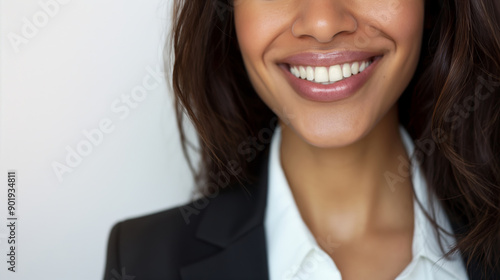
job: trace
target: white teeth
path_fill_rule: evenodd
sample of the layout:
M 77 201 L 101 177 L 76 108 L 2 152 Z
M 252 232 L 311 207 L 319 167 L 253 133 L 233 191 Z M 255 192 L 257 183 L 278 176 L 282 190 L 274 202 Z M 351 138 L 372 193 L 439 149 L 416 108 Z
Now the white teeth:
M 315 67 L 314 81 L 320 83 L 328 83 L 329 81 L 329 76 L 328 71 L 326 67 Z
M 362 62 L 359 69 L 359 72 L 361 72 L 365 69 L 366 65 L 366 63 L 364 62 Z
M 342 66 L 343 76 L 345 78 L 346 78 L 350 77 L 352 73 L 351 72 L 351 68 L 349 64 L 347 63 L 346 63 Z
M 360 73 L 364 71 L 371 63 L 370 61 L 362 61 L 358 62 L 347 63 L 340 65 L 335 65 L 328 67 L 322 66 L 318 67 L 306 66 L 291 66 L 290 71 L 295 77 L 308 80 L 314 82 L 322 84 L 331 84 L 344 79 Z
M 331 66 L 329 69 L 329 78 L 331 82 L 334 82 L 339 81 L 343 79 L 342 71 L 340 65 L 334 65 L 336 66 Z
M 307 66 L 306 71 L 307 80 L 312 81 L 314 80 L 314 70 L 311 66 Z
M 299 68 L 300 76 L 301 77 L 299 78 L 306 79 L 307 75 L 307 73 L 305 67 L 301 66 Z
M 358 62 L 354 62 L 351 66 L 351 73 L 354 75 L 359 73 L 359 64 Z

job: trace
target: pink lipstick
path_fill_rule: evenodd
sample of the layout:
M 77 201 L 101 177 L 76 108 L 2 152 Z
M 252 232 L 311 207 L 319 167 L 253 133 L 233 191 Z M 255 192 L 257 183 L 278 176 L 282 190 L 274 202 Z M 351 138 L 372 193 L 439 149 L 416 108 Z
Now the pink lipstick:
M 340 100 L 353 95 L 364 85 L 371 75 L 382 57 L 380 53 L 354 52 L 335 52 L 331 53 L 304 53 L 292 56 L 285 59 L 278 64 L 284 73 L 286 78 L 297 93 L 306 99 L 319 102 L 331 102 Z

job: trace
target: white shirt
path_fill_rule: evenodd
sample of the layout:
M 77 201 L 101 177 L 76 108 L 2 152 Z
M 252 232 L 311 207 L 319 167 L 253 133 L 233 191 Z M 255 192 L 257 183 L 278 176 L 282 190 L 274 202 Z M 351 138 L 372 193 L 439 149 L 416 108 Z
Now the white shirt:
M 331 258 L 318 244 L 314 237 L 302 219 L 283 171 L 280 160 L 281 129 L 278 125 L 272 139 L 270 150 L 267 206 L 264 220 L 268 251 L 268 261 L 270 280 L 326 280 L 341 280 L 342 276 Z M 414 280 L 418 279 L 427 280 L 468 279 L 466 271 L 459 253 L 453 255 L 452 259 L 443 258 L 432 224 L 428 221 L 418 203 L 414 199 L 414 230 L 412 242 L 412 260 L 408 265 L 395 279 L 400 280 Z M 430 209 L 427 197 L 427 186 L 418 164 L 412 159 L 412 181 L 415 193 L 425 209 Z M 448 219 L 441 206 L 434 199 L 437 223 L 449 232 L 452 232 Z M 412 155 L 414 148 L 413 141 L 403 127 L 400 127 L 400 133 L 408 155 Z M 442 233 L 443 246 L 454 244 L 455 239 Z M 334 251 L 336 244 L 329 244 L 326 240 L 327 247 L 331 245 Z

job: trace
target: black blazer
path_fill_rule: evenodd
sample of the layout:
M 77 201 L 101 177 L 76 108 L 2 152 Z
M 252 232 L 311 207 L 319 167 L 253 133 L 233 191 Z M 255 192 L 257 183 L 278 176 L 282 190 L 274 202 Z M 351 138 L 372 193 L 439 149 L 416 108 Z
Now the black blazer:
M 117 224 L 112 228 L 109 239 L 104 280 L 151 280 L 156 279 L 181 280 L 201 280 L 205 279 L 230 280 L 248 279 L 259 280 L 269 279 L 266 243 L 263 220 L 266 206 L 268 154 L 261 159 L 259 180 L 253 184 L 247 184 L 244 188 L 237 186 L 224 188 L 212 198 L 199 199 L 189 203 L 154 214 L 125 221 Z M 470 279 L 500 279 L 500 273 L 491 274 L 488 278 L 481 277 L 477 262 L 473 261 L 468 270 Z

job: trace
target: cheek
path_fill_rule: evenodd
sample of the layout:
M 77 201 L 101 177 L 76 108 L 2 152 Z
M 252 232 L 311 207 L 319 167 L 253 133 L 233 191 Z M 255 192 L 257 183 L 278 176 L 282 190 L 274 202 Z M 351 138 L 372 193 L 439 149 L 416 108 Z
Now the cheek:
M 242 0 L 234 9 L 234 22 L 237 39 L 241 54 L 250 80 L 259 95 L 269 107 L 274 108 L 276 102 L 272 96 L 275 88 L 274 82 L 271 76 L 267 74 L 272 63 L 265 59 L 267 50 L 272 49 L 277 38 L 286 30 L 287 22 L 293 13 L 288 10 L 283 8 L 283 4 L 276 2 L 268 2 L 257 0 Z
M 394 11 L 395 15 L 392 21 L 388 23 L 393 38 L 398 44 L 406 46 L 411 46 L 420 48 L 421 36 L 423 31 L 424 11 L 424 5 L 423 1 L 411 0 L 393 0 L 399 2 L 399 5 L 394 7 Z
M 409 51 L 420 50 L 421 36 L 423 31 L 424 11 L 424 0 L 389 0 L 385 2 L 386 9 L 378 10 L 378 12 L 374 12 L 374 19 L 378 19 L 377 22 L 381 29 L 387 36 L 393 40 L 396 46 L 396 52 L 399 51 L 404 52 Z
M 263 7 L 257 7 L 257 5 L 251 5 L 241 4 L 235 8 L 234 13 L 236 34 L 241 52 L 244 57 L 256 59 L 264 51 L 266 43 L 272 39 L 272 27 L 276 25 L 273 21 L 273 19 Z
M 419 46 L 421 35 L 423 29 L 424 13 L 424 0 L 384 0 L 380 1 L 355 0 L 351 9 L 359 11 L 360 33 L 369 39 L 382 36 L 392 41 L 396 48 L 406 48 L 406 46 Z
M 259 15 L 253 9 L 242 9 L 241 4 L 234 12 L 235 28 L 237 36 L 238 43 L 243 56 L 245 57 L 252 54 L 252 53 L 256 53 L 259 48 L 258 46 L 258 42 L 262 41 L 259 37 L 255 37 L 259 34 L 257 30 L 262 30 L 263 26 L 257 21 L 255 21 L 255 17 Z M 252 38 L 259 38 L 259 40 L 252 40 Z
M 258 59 L 262 60 L 265 51 L 270 48 L 274 40 L 284 32 L 286 31 L 288 22 L 293 15 L 292 5 L 289 5 L 290 0 L 276 0 L 272 1 L 254 0 L 241 0 L 235 3 L 234 12 L 234 20 L 235 28 L 239 45 L 242 55 L 254 59 L 256 63 Z
M 388 23 L 387 31 L 396 44 L 395 55 L 396 59 L 394 65 L 395 68 L 394 71 L 398 72 L 400 79 L 395 79 L 402 87 L 406 87 L 415 72 L 418 62 L 421 48 L 423 31 L 424 11 L 424 6 L 423 1 L 411 0 L 393 0 L 399 2 L 399 5 L 394 7 L 395 13 L 392 21 Z
M 387 0 L 381 1 L 373 2 L 366 11 L 366 23 L 371 25 L 372 30 L 376 30 L 371 33 L 378 37 L 385 37 L 391 46 L 391 51 L 386 55 L 383 74 L 375 84 L 374 88 L 386 89 L 378 92 L 379 102 L 384 103 L 394 102 L 404 90 L 414 75 L 418 62 L 421 48 L 424 16 L 424 0 Z

